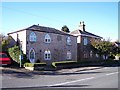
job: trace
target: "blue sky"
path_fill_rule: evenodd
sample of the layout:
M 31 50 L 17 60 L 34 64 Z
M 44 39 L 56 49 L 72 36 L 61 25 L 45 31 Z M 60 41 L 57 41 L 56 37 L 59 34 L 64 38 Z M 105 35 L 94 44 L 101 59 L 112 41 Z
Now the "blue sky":
M 104 39 L 109 38 L 113 41 L 118 39 L 118 3 L 116 2 L 73 2 L 55 2 L 57 3 L 49 2 L 44 2 L 46 3 L 40 2 L 15 2 L 17 3 L 11 2 L 5 2 L 0 6 L 0 10 L 2 7 L 2 26 L 0 27 L 2 31 L 0 31 L 1 32 L 5 34 L 10 32 L 22 29 L 30 26 L 34 24 L 38 24 L 42 26 L 46 26 L 55 28 L 60 30 L 63 25 L 67 25 L 71 32 L 79 28 L 78 26 L 80 21 L 84 21 L 86 26 L 86 31 L 96 34 L 103 37 Z

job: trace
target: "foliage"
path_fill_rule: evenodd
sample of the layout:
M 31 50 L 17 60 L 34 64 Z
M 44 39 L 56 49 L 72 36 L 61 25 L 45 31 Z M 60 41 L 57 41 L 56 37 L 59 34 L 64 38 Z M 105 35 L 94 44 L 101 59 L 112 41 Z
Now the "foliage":
M 68 33 L 70 32 L 68 27 L 65 25 L 64 25 L 61 30 Z
M 60 62 L 52 62 L 52 66 L 56 68 L 58 65 L 66 65 L 70 64 L 77 63 L 76 61 L 62 61 Z
M 8 50 L 8 46 L 10 43 L 11 37 L 9 35 L 8 37 L 4 36 L 4 39 L 3 37 L 0 45 L 2 47 L 2 51 L 7 52 Z
M 5 37 L 5 35 L 4 34 L 0 34 L 0 42 L 2 42 Z
M 24 67 L 36 67 L 45 66 L 47 64 L 45 63 L 24 63 Z
M 109 55 L 110 53 L 111 51 L 112 53 L 113 48 L 113 44 L 108 40 L 109 41 L 103 40 L 104 41 L 99 41 L 95 40 L 97 41 L 92 41 L 91 43 L 93 48 L 97 51 L 98 54 L 103 55 L 104 54 L 105 55 Z
M 19 47 L 15 45 L 14 47 L 8 49 L 8 52 L 11 58 L 18 63 L 20 63 L 19 57 L 20 53 Z
M 22 64 L 24 65 L 24 63 L 30 63 L 29 58 L 28 60 L 26 54 L 23 54 Z
M 24 67 L 34 67 L 34 64 L 32 63 L 26 63 L 25 62 Z
M 19 60 L 20 52 L 19 46 L 14 45 L 16 46 L 13 47 L 8 49 L 8 52 L 10 56 L 15 62 L 20 63 L 20 58 Z M 22 53 L 24 52 L 22 50 L 21 53 L 23 57 L 22 62 L 21 60 L 22 64 L 23 64 L 27 62 L 29 62 L 29 61 L 26 56 L 27 55 Z

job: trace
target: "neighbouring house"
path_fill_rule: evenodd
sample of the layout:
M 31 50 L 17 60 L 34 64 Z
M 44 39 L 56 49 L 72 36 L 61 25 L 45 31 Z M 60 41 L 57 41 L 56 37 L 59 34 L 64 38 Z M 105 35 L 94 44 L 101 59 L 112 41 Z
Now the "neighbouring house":
M 94 59 L 99 58 L 99 54 L 94 51 L 92 47 L 91 49 L 91 41 L 94 40 L 100 40 L 103 38 L 99 36 L 91 33 L 85 30 L 85 26 L 84 22 L 80 22 L 79 29 L 75 30 L 76 31 L 71 32 L 72 35 L 77 36 L 77 51 L 78 49 L 77 57 L 78 61 L 81 60 L 88 60 L 86 59 L 92 60 L 96 60 Z
M 114 60 L 120 60 L 120 42 L 118 41 L 114 42 L 113 41 L 114 46 L 114 50 L 115 58 Z
M 77 61 L 77 37 L 72 35 L 59 30 L 53 28 L 47 27 L 37 25 L 33 25 L 29 27 L 24 29 L 9 33 L 7 34 L 10 36 L 15 40 L 16 44 L 20 45 L 21 44 L 24 54 L 26 54 L 28 59 L 29 59 L 31 63 L 34 63 L 38 61 L 43 62 L 53 62 L 64 61 L 68 60 Z
M 119 48 L 120 48 L 120 42 L 114 42 L 115 46 Z

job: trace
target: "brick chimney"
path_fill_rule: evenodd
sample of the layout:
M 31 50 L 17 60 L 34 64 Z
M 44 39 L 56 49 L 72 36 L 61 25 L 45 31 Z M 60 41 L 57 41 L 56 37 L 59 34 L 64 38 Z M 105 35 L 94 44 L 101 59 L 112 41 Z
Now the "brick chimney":
M 79 28 L 80 30 L 85 31 L 85 26 L 84 21 L 82 22 L 80 22 Z

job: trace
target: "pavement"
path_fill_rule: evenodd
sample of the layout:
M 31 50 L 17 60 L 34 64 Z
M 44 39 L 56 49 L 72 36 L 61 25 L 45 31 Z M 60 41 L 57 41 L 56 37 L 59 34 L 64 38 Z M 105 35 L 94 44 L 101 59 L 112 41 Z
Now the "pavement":
M 55 74 L 60 73 L 73 73 L 79 71 L 93 70 L 102 68 L 104 67 L 84 67 L 76 68 L 66 69 L 62 69 L 54 71 L 55 70 L 51 71 L 53 70 L 46 70 L 36 71 L 38 70 L 31 71 L 24 68 L 22 68 L 16 67 L 18 68 L 14 67 L 10 68 L 12 67 L 0 67 L 0 70 L 2 70 L 2 72 L 6 72 L 7 70 L 7 72 L 16 73 L 21 73 L 19 72 L 23 73 L 27 73 L 36 74 L 36 73 L 43 74 L 48 74 L 52 73 L 50 74 L 55 73 L 53 74 L 57 73 Z

